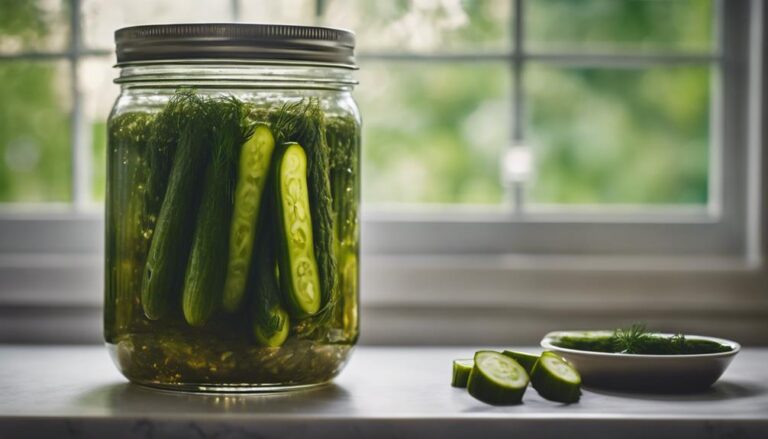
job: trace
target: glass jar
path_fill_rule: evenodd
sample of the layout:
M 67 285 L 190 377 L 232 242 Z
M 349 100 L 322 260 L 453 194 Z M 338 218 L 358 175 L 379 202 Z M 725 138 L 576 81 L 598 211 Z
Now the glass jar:
M 132 382 L 162 388 L 195 391 L 262 391 L 301 388 L 326 383 L 341 371 L 358 337 L 359 176 L 360 114 L 353 99 L 354 35 L 346 31 L 325 28 L 273 25 L 205 24 L 142 26 L 116 31 L 120 93 L 108 122 L 104 331 L 108 349 L 119 370 Z

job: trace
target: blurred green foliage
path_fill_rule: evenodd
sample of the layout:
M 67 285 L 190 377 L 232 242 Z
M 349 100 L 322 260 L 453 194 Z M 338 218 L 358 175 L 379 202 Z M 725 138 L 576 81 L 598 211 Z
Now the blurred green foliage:
M 467 50 L 471 51 L 506 48 L 511 46 L 512 31 L 511 24 L 512 0 L 474 0 L 470 1 L 452 0 L 435 1 L 393 0 L 382 1 L 368 0 L 327 0 L 322 2 L 323 6 L 321 24 L 355 30 L 358 47 L 363 51 L 409 52 L 430 52 L 450 50 Z
M 68 113 L 69 109 L 69 97 L 62 90 L 66 89 L 68 71 L 63 63 L 44 61 L 22 61 L 2 60 L 0 64 L 0 202 L 11 201 L 68 201 L 71 194 L 71 156 Z M 28 1 L 0 0 L 0 36 L 22 41 L 24 46 L 34 44 L 46 36 L 48 28 L 44 13 L 38 7 L 36 2 Z
M 529 63 L 525 67 L 523 93 L 525 142 L 533 148 L 535 170 L 527 188 L 529 202 L 561 204 L 704 204 L 708 202 L 709 139 L 711 67 L 707 64 L 691 67 L 656 66 L 621 69 L 560 67 L 551 64 Z M 510 144 L 511 71 L 502 59 L 495 66 L 468 62 L 392 62 L 382 66 L 363 63 L 357 95 L 364 115 L 364 200 L 374 203 L 497 203 L 505 199 L 498 166 L 503 149 Z M 525 0 L 526 49 L 626 53 L 712 50 L 712 2 L 708 0 Z M 469 30 L 447 33 L 452 37 L 460 34 L 479 48 L 498 37 L 498 32 L 482 33 L 510 23 L 503 2 L 463 2 Z M 398 15 L 388 14 L 388 21 L 408 23 L 409 8 L 403 8 Z M 448 37 L 444 44 L 432 47 L 432 51 L 451 51 L 453 42 Z M 371 38 L 369 27 L 362 28 L 362 39 Z
M 537 167 L 530 195 L 534 202 L 599 204 L 604 203 L 627 204 L 705 204 L 708 198 L 709 92 L 710 76 L 708 67 L 664 67 L 635 70 L 579 69 L 558 69 L 534 64 L 526 70 L 526 87 L 528 103 L 528 139 L 535 149 Z
M 0 0 L 0 29 L 4 36 L 13 36 L 18 37 L 27 42 L 31 42 L 37 40 L 47 33 L 47 24 L 45 20 L 43 11 L 39 6 L 38 2 L 32 1 L 4 0 Z
M 530 48 L 547 49 L 579 48 L 588 51 L 611 50 L 639 50 L 654 49 L 663 51 L 678 50 L 709 51 L 713 47 L 713 0 L 526 0 L 524 9 L 526 47 Z
M 625 69 L 583 68 L 530 63 L 524 68 L 525 141 L 533 147 L 536 168 L 527 188 L 531 202 L 565 204 L 705 204 L 708 200 L 711 82 L 718 72 L 708 65 L 678 67 L 664 66 Z M 355 94 L 360 103 L 364 119 L 363 194 L 367 203 L 434 203 L 499 204 L 505 200 L 498 162 L 511 137 L 512 71 L 507 61 L 379 61 L 364 59 L 358 74 L 361 84 Z M 68 70 L 64 62 L 1 60 L 0 75 L 0 201 L 65 201 L 71 198 L 71 160 L 69 126 Z M 643 53 L 649 50 L 713 52 L 713 0 L 525 0 L 525 50 Z M 512 47 L 512 2 L 508 0 L 375 1 L 326 0 L 321 24 L 353 28 L 358 34 L 359 52 L 406 52 L 411 53 L 507 51 Z M 0 0 L 0 52 L 5 40 L 16 41 L 15 47 L 38 47 L 51 31 L 50 19 L 35 1 Z M 103 199 L 104 125 L 101 121 L 92 125 L 93 199 Z
M 363 198 L 368 202 L 391 203 L 457 203 L 499 203 L 503 195 L 500 184 L 498 155 L 509 139 L 509 118 L 511 105 L 508 96 L 511 78 L 509 67 L 503 63 L 474 63 L 452 64 L 411 62 L 397 63 L 372 62 L 363 64 L 359 76 L 362 85 L 357 95 L 363 115 L 364 140 L 363 155 Z

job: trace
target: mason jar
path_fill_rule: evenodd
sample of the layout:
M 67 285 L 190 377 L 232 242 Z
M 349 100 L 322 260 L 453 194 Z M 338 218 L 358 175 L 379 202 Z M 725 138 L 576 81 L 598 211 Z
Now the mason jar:
M 341 371 L 358 337 L 358 293 L 360 166 L 360 114 L 351 93 L 355 84 L 354 35 L 348 31 L 319 27 L 237 24 L 181 24 L 131 27 L 116 31 L 118 82 L 121 90 L 108 121 L 104 332 L 106 343 L 117 368 L 132 382 L 148 386 L 191 391 L 263 391 L 302 388 L 326 383 Z

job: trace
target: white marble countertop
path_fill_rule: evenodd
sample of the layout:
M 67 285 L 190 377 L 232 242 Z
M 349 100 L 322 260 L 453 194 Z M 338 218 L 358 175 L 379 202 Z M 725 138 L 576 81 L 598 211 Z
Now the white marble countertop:
M 585 390 L 579 404 L 561 405 L 543 400 L 530 388 L 521 406 L 497 407 L 485 405 L 449 385 L 452 359 L 472 356 L 473 348 L 358 348 L 346 370 L 330 385 L 316 390 L 271 395 L 205 395 L 162 392 L 131 385 L 116 371 L 103 347 L 46 347 L 0 346 L 0 438 L 47 437 L 151 438 L 166 437 L 256 438 L 383 437 L 557 437 L 685 438 L 692 437 L 768 438 L 768 349 L 745 349 L 739 354 L 721 380 L 709 392 L 691 395 L 639 395 Z

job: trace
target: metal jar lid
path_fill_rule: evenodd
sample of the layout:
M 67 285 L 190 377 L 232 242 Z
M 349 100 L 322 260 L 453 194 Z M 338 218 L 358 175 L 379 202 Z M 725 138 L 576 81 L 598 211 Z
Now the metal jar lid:
M 115 31 L 115 39 L 118 65 L 137 62 L 197 60 L 207 59 L 226 60 L 245 60 L 299 63 L 326 64 L 349 68 L 356 68 L 354 55 L 355 37 L 353 33 L 345 30 L 321 27 L 263 24 L 203 23 L 196 24 L 145 25 L 123 28 Z

